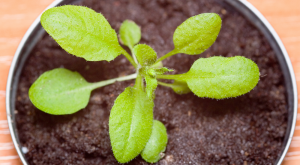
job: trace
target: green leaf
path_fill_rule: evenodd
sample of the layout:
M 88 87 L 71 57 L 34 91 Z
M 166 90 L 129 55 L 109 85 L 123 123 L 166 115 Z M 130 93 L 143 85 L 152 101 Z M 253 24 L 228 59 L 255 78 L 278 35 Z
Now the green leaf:
M 158 75 L 165 74 L 163 73 L 174 71 L 174 70 L 166 68 L 167 67 L 161 67 L 163 68 L 154 69 L 156 74 Z
M 173 36 L 173 40 L 175 47 L 172 54 L 181 53 L 192 55 L 200 54 L 210 47 L 215 41 L 220 31 L 221 27 L 222 20 L 221 20 L 220 16 L 214 13 L 203 13 L 205 14 L 200 14 L 189 18 L 180 25 L 177 28 Z
M 149 76 L 154 77 L 156 77 L 156 75 L 161 75 L 167 72 L 170 72 L 174 70 L 170 69 L 169 69 L 165 67 L 161 67 L 163 68 L 146 68 L 141 71 L 145 74 L 151 75 Z M 145 72 L 146 70 L 146 74 Z
M 158 84 L 157 85 L 157 80 L 156 78 L 151 76 L 152 75 L 147 75 L 145 76 L 146 86 L 146 92 L 148 97 L 152 99 L 156 98 L 155 97 L 155 93 L 154 93 L 156 89 Z
M 141 154 L 142 158 L 146 161 L 150 163 L 155 163 L 159 161 L 164 155 L 163 152 L 165 151 L 168 140 L 166 128 L 165 127 L 160 121 L 154 120 L 153 123 L 153 127 L 151 136 L 144 149 Z
M 134 45 L 135 45 L 140 42 L 141 36 L 141 30 L 139 26 L 134 22 L 129 20 L 125 20 L 122 24 L 119 31 L 120 35 L 120 39 L 123 44 L 131 48 L 132 49 Z
M 194 62 L 191 68 L 187 73 L 180 75 L 173 75 L 174 79 L 186 81 L 189 87 L 193 93 L 200 97 L 206 97 L 218 99 L 240 96 L 250 91 L 255 87 L 259 80 L 259 75 L 260 75 L 258 66 L 251 60 L 244 57 L 239 56 L 231 57 L 227 58 L 218 56 L 220 57 L 201 58 Z
M 153 110 L 154 104 L 152 100 L 147 97 L 147 95 L 141 88 L 127 87 L 124 92 L 120 94 L 116 100 L 111 112 L 109 120 L 109 133 L 112 147 L 114 155 L 118 162 L 123 163 L 128 162 L 137 156 L 144 148 L 146 144 L 150 137 L 152 131 L 153 117 Z
M 133 51 L 134 53 L 137 58 L 138 62 L 143 66 L 150 66 L 156 62 L 157 56 L 156 52 L 149 46 L 145 44 L 138 44 L 140 45 L 136 45 L 133 49 Z
M 156 63 L 151 66 L 153 68 L 162 68 L 163 67 L 163 63 L 160 61 Z
M 103 15 L 92 10 L 86 7 L 78 6 L 66 5 L 64 6 L 56 7 L 49 9 L 42 14 L 41 19 L 41 23 L 44 28 L 54 39 L 61 47 L 69 53 L 79 57 L 81 57 L 89 61 L 99 61 L 103 60 L 110 61 L 114 59 L 123 52 L 126 51 L 119 45 L 117 36 L 115 31 L 111 27 Z
M 152 77 L 155 78 L 156 76 L 156 72 L 154 68 L 151 68 L 147 69 L 149 68 L 144 69 L 148 72 L 145 74 L 147 74 Z
M 32 103 L 39 109 L 47 113 L 55 115 L 59 115 L 70 114 L 74 113 L 83 108 L 88 104 L 90 96 L 92 89 L 89 84 L 79 73 L 70 71 L 62 68 L 58 68 L 44 73 L 36 80 L 29 90 L 29 97 Z

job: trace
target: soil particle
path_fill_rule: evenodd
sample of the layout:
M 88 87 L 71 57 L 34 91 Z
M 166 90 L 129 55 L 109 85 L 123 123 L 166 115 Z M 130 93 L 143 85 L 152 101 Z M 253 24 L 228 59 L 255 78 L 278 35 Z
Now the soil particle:
M 201 55 L 192 56 L 181 54 L 176 55 L 163 61 L 164 66 L 174 69 L 174 74 L 181 73 L 188 71 L 193 62 L 198 58 L 222 55 L 228 57 L 238 55 L 242 55 L 255 61 L 258 65 L 262 76 L 257 86 L 249 93 L 237 98 L 218 100 L 197 97 L 193 94 L 177 95 L 170 89 L 159 86 L 156 92 L 154 118 L 163 122 L 167 128 L 169 141 L 164 158 L 156 164 L 170 164 L 174 165 L 189 164 L 234 164 L 238 165 L 273 164 L 280 154 L 287 125 L 287 114 L 286 93 L 282 73 L 274 53 L 264 37 L 247 20 L 230 8 L 227 8 L 212 0 L 155 0 L 85 0 L 79 4 L 92 8 L 106 17 L 114 29 L 118 30 L 122 22 L 127 19 L 135 21 L 142 28 L 142 38 L 141 42 L 150 45 L 161 56 L 173 49 L 172 35 L 176 27 L 189 17 L 201 13 L 213 12 L 219 14 L 223 20 L 221 32 L 215 44 Z M 28 90 L 31 84 L 44 72 L 58 67 L 63 67 L 80 73 L 90 82 L 105 80 L 133 73 L 134 69 L 124 57 L 120 56 L 111 62 L 89 62 L 71 55 L 62 50 L 54 40 L 46 34 L 43 38 L 35 47 L 27 61 L 19 81 L 16 105 L 16 117 L 18 132 L 22 146 L 27 148 L 26 158 L 29 163 L 38 165 L 51 164 L 69 165 L 118 164 L 113 155 L 111 148 L 108 131 L 108 122 L 110 111 L 116 98 L 128 86 L 133 85 L 134 81 L 119 82 L 93 91 L 88 106 L 82 110 L 72 115 L 57 116 L 46 114 L 38 110 L 33 106 L 28 97 Z M 148 164 L 139 157 L 128 164 Z

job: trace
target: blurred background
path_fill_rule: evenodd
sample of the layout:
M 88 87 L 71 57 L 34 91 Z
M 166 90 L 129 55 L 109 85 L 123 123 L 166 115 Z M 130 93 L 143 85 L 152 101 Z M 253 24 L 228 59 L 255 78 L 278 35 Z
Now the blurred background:
M 21 163 L 12 142 L 8 127 L 5 106 L 5 97 L 6 83 L 9 69 L 15 52 L 22 38 L 29 27 L 38 16 L 45 8 L 53 2 L 53 0 L 0 0 L 0 23 L 1 21 L 0 30 L 0 165 L 20 165 Z M 299 8 L 300 4 L 300 0 L 247 0 L 251 3 L 263 14 L 277 32 L 286 48 L 290 57 L 295 72 L 298 88 L 298 93 L 300 93 L 300 56 L 298 55 L 300 52 L 300 12 Z M 289 150 L 284 161 L 284 165 L 300 165 L 300 115 L 298 115 L 294 137 Z M 298 114 L 300 113 L 298 108 Z

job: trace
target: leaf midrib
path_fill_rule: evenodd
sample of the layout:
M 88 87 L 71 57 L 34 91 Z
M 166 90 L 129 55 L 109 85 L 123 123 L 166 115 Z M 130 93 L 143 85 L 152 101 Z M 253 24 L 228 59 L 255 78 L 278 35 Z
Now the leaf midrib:
M 197 38 L 195 39 L 191 42 L 189 44 L 185 44 L 185 45 L 178 48 L 175 48 L 176 51 L 179 52 L 186 48 L 187 47 L 191 44 L 192 44 L 199 41 L 201 38 Z M 217 26 L 213 28 L 215 32 L 215 29 L 219 26 Z M 201 33 L 204 34 L 210 34 L 208 33 Z M 201 50 L 205 50 L 203 49 L 201 48 Z
M 245 74 L 234 74 L 224 75 L 220 75 L 212 73 L 210 73 L 215 75 L 209 76 L 204 76 L 206 77 L 202 76 L 192 75 L 193 74 L 189 75 L 187 72 L 186 74 L 182 74 L 179 79 L 196 79 L 194 78 L 199 79 L 201 79 L 208 78 L 206 79 L 215 78 L 232 77 L 244 77 Z M 207 73 L 206 71 L 205 73 Z
M 91 91 L 92 90 L 91 85 L 93 84 L 87 84 L 85 85 L 80 87 L 76 87 L 76 89 L 69 90 L 67 91 L 57 93 L 59 94 L 51 95 L 46 97 L 47 99 L 51 98 L 56 97 L 67 94 L 70 94 L 82 91 L 87 90 Z
M 130 122 L 130 129 L 129 134 L 127 140 L 127 144 L 126 142 L 124 151 L 125 152 L 126 152 L 128 147 L 129 142 L 129 138 L 130 139 L 132 134 L 132 130 L 133 116 L 134 112 L 136 112 L 137 108 L 136 109 L 137 105 L 138 99 L 134 99 L 134 103 L 133 101 L 134 105 L 134 109 L 131 114 L 130 117 L 131 117 Z M 131 88 L 131 90 L 134 89 L 134 98 L 136 98 L 136 90 L 133 88 Z M 123 160 L 125 156 L 125 153 L 123 154 Z

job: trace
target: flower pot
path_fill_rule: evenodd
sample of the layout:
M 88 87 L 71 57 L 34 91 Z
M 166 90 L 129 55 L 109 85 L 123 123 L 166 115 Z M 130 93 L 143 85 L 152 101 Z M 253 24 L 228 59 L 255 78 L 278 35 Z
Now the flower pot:
M 233 0 L 225 0 L 220 3 L 226 6 L 230 6 L 238 11 L 248 19 L 253 25 L 257 27 L 268 41 L 272 48 L 280 65 L 280 69 L 282 70 L 284 77 L 284 83 L 286 88 L 287 106 L 286 104 L 288 110 L 286 134 L 282 146 L 281 153 L 277 160 L 276 159 L 276 164 L 281 164 L 289 147 L 294 132 L 296 120 L 297 110 L 297 93 L 295 77 L 293 71 L 290 60 L 284 47 L 278 36 L 274 30 L 262 15 L 250 4 L 244 0 L 231 1 Z M 31 26 L 23 38 L 17 50 L 13 60 L 9 74 L 7 85 L 6 102 L 6 106 L 9 126 L 14 144 L 23 164 L 28 164 L 23 153 L 24 153 L 26 149 L 21 147 L 17 131 L 15 119 L 15 104 L 17 92 L 17 88 L 19 81 L 21 72 L 26 61 L 30 53 L 39 40 L 41 39 L 45 32 L 41 26 L 39 22 L 40 18 L 37 18 Z M 73 0 L 57 0 L 49 6 L 49 8 L 60 5 L 68 4 L 74 2 Z

